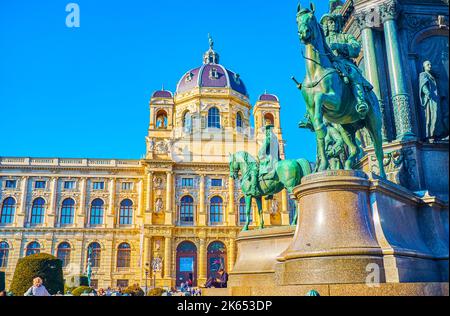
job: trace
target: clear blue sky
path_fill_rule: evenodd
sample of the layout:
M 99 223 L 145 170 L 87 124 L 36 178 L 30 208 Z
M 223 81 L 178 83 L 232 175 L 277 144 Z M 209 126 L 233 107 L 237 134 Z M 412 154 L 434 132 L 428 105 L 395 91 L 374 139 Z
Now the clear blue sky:
M 0 156 L 124 158 L 138 159 L 144 154 L 149 115 L 148 104 L 151 94 L 163 85 L 173 92 L 181 76 L 190 69 L 201 65 L 202 55 L 208 48 L 207 34 L 211 33 L 215 41 L 215 49 L 221 54 L 221 64 L 239 73 L 246 84 L 253 104 L 264 90 L 279 95 L 282 107 L 282 126 L 287 145 L 286 149 L 289 158 L 305 157 L 315 161 L 315 141 L 312 133 L 298 129 L 297 124 L 303 117 L 305 110 L 303 99 L 290 78 L 294 74 L 300 81 L 304 75 L 304 63 L 300 54 L 301 46 L 297 36 L 295 18 L 297 1 L 241 0 L 216 1 L 194 0 L 187 1 L 147 0 L 88 0 L 70 1 L 0 0 L 0 119 L 1 123 Z M 81 28 L 67 28 L 65 7 L 70 2 L 78 2 L 81 12 Z M 316 0 L 317 13 L 319 17 L 326 11 L 328 1 Z

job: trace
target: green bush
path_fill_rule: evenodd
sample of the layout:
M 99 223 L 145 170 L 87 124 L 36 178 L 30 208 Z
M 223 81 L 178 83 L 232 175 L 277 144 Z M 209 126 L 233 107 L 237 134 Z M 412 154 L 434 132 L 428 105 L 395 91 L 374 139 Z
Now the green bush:
M 62 267 L 62 261 L 49 254 L 42 253 L 40 254 L 31 255 L 20 259 L 19 260 L 16 266 L 10 290 L 16 296 L 21 296 L 32 286 L 34 277 L 38 277 L 42 278 L 44 286 L 51 295 L 64 291 L 64 283 Z
M 151 290 L 150 290 L 148 294 L 148 296 L 163 296 L 161 295 L 165 292 L 164 289 L 160 288 L 155 288 Z
M 124 294 L 130 294 L 132 296 L 144 296 L 145 293 L 144 292 L 138 284 L 137 284 L 130 286 L 123 291 Z
M 1 272 L 0 270 L 0 291 L 6 290 L 5 289 L 5 272 Z
M 76 287 L 72 287 L 67 285 L 66 283 L 64 286 L 64 294 L 68 294 L 66 293 L 70 292 L 72 293 L 75 288 L 76 290 Z
M 86 293 L 92 293 L 94 290 L 91 288 L 87 286 L 80 286 L 76 288 L 70 293 L 74 296 L 81 296 L 81 294 Z

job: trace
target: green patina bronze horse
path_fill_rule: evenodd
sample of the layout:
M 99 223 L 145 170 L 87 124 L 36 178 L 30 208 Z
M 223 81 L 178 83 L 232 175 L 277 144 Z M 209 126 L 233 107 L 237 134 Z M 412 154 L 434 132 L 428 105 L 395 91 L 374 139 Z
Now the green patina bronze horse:
M 340 125 L 343 130 L 342 136 L 349 149 L 349 154 L 345 164 L 345 170 L 353 169 L 359 152 L 355 137 L 356 132 L 363 127 L 367 129 L 373 141 L 381 177 L 386 178 L 383 162 L 382 133 L 382 118 L 378 99 L 373 91 L 367 92 L 366 100 L 369 105 L 369 111 L 363 120 L 356 109 L 357 101 L 352 92 L 350 85 L 345 83 L 343 79 L 333 65 L 333 53 L 327 44 L 324 33 L 314 14 L 314 8 L 312 4 L 310 9 L 299 6 L 297 12 L 298 33 L 301 41 L 307 48 L 304 57 L 306 64 L 306 76 L 302 86 L 302 93 L 306 103 L 307 110 L 315 131 L 318 151 L 318 171 L 328 170 L 329 164 L 326 153 L 325 142 L 327 131 L 324 122 L 324 118 L 328 121 Z
M 273 178 L 268 180 L 259 178 L 258 183 L 257 192 L 252 191 L 251 177 L 258 172 L 259 164 L 256 159 L 246 152 L 238 152 L 230 156 L 230 178 L 239 179 L 239 171 L 243 175 L 240 184 L 241 189 L 245 196 L 246 210 L 246 223 L 242 231 L 248 231 L 251 217 L 251 211 L 252 197 L 256 200 L 260 222 L 260 228 L 264 229 L 264 222 L 262 214 L 262 197 L 267 196 L 272 196 L 286 188 L 290 194 L 294 188 L 299 185 L 303 177 L 311 173 L 310 163 L 306 159 L 290 160 L 281 160 L 276 162 L 275 169 L 276 171 Z M 296 225 L 298 214 L 296 213 L 292 224 Z

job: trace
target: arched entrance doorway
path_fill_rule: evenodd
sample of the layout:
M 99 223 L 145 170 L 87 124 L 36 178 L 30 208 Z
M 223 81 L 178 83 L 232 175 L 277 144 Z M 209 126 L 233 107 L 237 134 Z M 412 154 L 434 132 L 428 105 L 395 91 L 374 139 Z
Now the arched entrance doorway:
M 226 246 L 222 242 L 218 241 L 213 241 L 215 242 L 210 243 L 207 250 L 207 258 L 208 268 L 207 272 L 208 274 L 208 278 L 212 277 L 215 278 L 217 277 L 217 273 L 220 268 L 223 268 L 227 273 L 227 253 Z
M 177 250 L 177 259 L 176 285 L 179 286 L 184 282 L 187 282 L 190 278 L 193 282 L 193 286 L 197 286 L 197 247 L 193 243 L 188 241 L 184 241 L 178 245 Z

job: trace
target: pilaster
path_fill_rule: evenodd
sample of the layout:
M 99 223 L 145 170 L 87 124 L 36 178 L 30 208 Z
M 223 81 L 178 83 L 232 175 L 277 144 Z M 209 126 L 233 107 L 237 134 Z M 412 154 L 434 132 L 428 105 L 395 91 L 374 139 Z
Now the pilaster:
M 415 137 L 413 130 L 413 126 L 410 99 L 406 85 L 405 70 L 401 54 L 399 38 L 396 22 L 395 20 L 398 14 L 398 8 L 395 1 L 391 1 L 381 4 L 380 9 L 381 17 L 384 28 L 386 46 L 389 71 L 391 86 L 392 101 L 393 105 L 396 130 L 397 140 L 407 140 Z
M 207 218 L 205 210 L 205 177 L 204 175 L 200 175 L 199 182 L 200 180 L 199 187 L 199 207 L 198 226 L 202 227 L 206 226 Z

